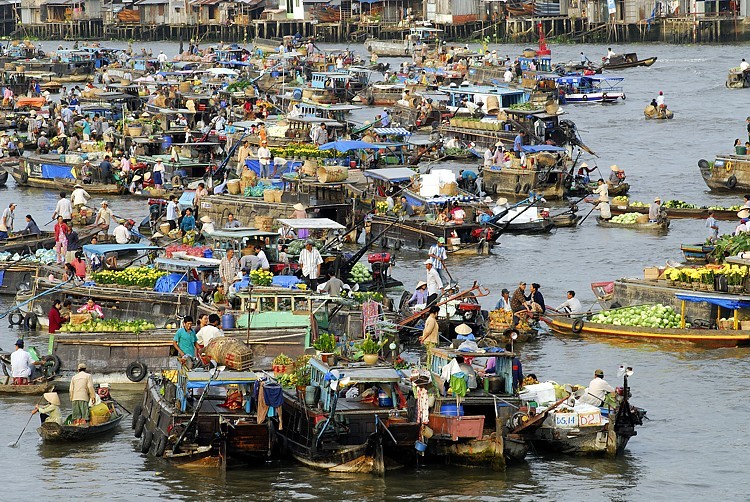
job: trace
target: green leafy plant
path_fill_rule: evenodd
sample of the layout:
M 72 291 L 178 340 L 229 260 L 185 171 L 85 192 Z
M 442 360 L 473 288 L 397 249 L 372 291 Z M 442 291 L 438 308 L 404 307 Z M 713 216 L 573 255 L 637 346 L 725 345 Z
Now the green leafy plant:
M 385 342 L 379 342 L 373 339 L 368 335 L 357 346 L 358 350 L 365 354 L 378 354 L 382 348 Z
M 336 341 L 334 335 L 329 333 L 322 333 L 314 343 L 313 345 L 315 349 L 323 353 L 334 353 L 336 346 Z
M 281 353 L 273 359 L 272 364 L 275 365 L 284 366 L 293 364 L 294 361 L 288 356 L 283 353 Z

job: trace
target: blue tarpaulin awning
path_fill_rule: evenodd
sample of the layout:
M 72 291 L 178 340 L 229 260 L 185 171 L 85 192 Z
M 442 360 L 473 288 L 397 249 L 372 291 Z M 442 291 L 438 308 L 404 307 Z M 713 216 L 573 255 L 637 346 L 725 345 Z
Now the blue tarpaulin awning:
M 558 146 L 548 145 L 523 145 L 523 151 L 528 153 L 549 152 L 557 152 L 564 151 L 566 149 Z
M 42 178 L 62 178 L 75 179 L 71 172 L 71 166 L 60 165 L 46 164 L 42 164 Z
M 137 244 L 87 244 L 83 246 L 83 251 L 86 253 L 98 255 L 103 255 L 107 253 L 116 252 L 141 251 L 159 250 L 159 246 L 152 246 Z
M 382 145 L 380 146 L 370 143 L 362 141 L 348 140 L 341 140 L 337 141 L 331 142 L 319 146 L 319 150 L 329 150 L 334 149 L 340 152 L 346 152 L 351 150 L 376 149 L 382 148 Z
M 719 306 L 728 309 L 734 310 L 744 308 L 750 308 L 750 301 L 737 298 L 727 298 L 715 296 L 692 295 L 682 294 L 677 294 L 676 297 L 680 300 L 691 302 L 704 302 Z
M 408 136 L 412 134 L 411 132 L 406 129 L 402 127 L 392 127 L 388 128 L 375 128 L 373 131 L 380 135 L 389 135 L 404 136 Z

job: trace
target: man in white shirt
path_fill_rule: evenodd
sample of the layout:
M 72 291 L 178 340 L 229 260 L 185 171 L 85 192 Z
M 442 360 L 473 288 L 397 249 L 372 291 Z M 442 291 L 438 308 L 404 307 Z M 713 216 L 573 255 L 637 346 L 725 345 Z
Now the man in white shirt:
M 160 51 L 159 55 L 158 55 L 157 59 L 160 64 L 160 67 L 166 63 L 167 63 L 168 59 L 166 55 L 165 55 L 163 51 Z
M 514 77 L 512 70 L 510 68 L 506 68 L 506 70 L 504 73 L 504 80 L 506 83 L 510 83 L 513 81 Z
M 321 254 L 313 245 L 313 240 L 307 240 L 304 248 L 301 250 L 299 258 L 299 264 L 302 269 L 302 278 L 308 283 L 311 290 L 314 291 L 317 289 L 318 279 L 320 275 L 321 267 L 323 260 Z
M 24 340 L 18 339 L 15 345 L 16 347 L 15 351 L 10 356 L 12 375 L 14 385 L 27 385 L 30 377 L 35 363 L 31 358 L 30 354 L 24 350 Z
M 60 198 L 57 203 L 56 208 L 51 219 L 56 220 L 58 216 L 62 216 L 64 221 L 67 223 L 72 219 L 72 214 L 73 210 L 72 205 L 70 200 L 66 198 L 65 192 L 60 192 Z
M 426 283 L 427 281 L 427 293 L 428 291 L 427 305 L 431 305 L 437 298 L 443 288 L 443 284 L 439 274 L 433 266 L 433 260 L 429 259 L 424 262 L 426 268 L 427 276 Z
M 100 226 L 108 231 L 111 225 L 111 222 L 113 215 L 112 211 L 109 207 L 107 201 L 101 201 L 101 209 L 98 211 L 96 219 L 95 224 Z
M 665 98 L 663 92 L 664 91 L 659 91 L 659 93 L 656 99 L 657 107 L 661 108 L 664 104 L 665 106 Z
M 80 184 L 76 184 L 73 191 L 71 195 L 72 204 L 74 208 L 79 209 L 87 203 L 90 198 L 90 196 Z
M 13 231 L 14 215 L 14 211 L 16 207 L 16 203 L 10 203 L 8 207 L 4 209 L 0 218 L 0 239 L 7 239 Z
M 615 391 L 615 389 L 604 380 L 604 371 L 599 369 L 595 371 L 595 377 L 590 383 L 584 395 L 578 399 L 578 403 L 584 403 L 599 407 L 603 405 L 607 394 Z
M 116 243 L 121 244 L 126 244 L 130 241 L 131 233 L 128 227 L 129 223 L 125 220 L 120 220 L 118 225 L 113 232 L 113 236 L 115 237 Z
M 259 260 L 260 264 L 260 269 L 265 270 L 270 270 L 270 265 L 267 257 L 263 249 L 261 248 L 257 248 L 257 255 L 256 255 Z
M 267 178 L 271 175 L 270 170 L 271 154 L 270 150 L 267 145 L 267 141 L 263 141 L 257 153 L 259 161 L 260 166 L 260 170 L 259 177 L 263 178 Z
M 447 258 L 447 254 L 445 246 L 445 239 L 441 236 L 435 245 L 431 246 L 428 253 L 434 269 L 437 271 L 443 284 L 449 283 L 450 279 L 445 268 L 445 261 Z
M 583 312 L 583 307 L 580 301 L 575 296 L 575 291 L 569 290 L 567 293 L 567 300 L 560 305 L 557 309 L 558 311 L 569 314 L 579 314 Z
M 218 314 L 209 314 L 209 323 L 198 331 L 196 335 L 198 344 L 203 347 L 206 347 L 212 339 L 224 336 L 224 332 L 219 328 L 221 320 Z
M 170 227 L 170 231 L 177 229 L 177 225 L 179 213 L 179 208 L 176 196 L 172 195 L 167 205 L 166 210 L 166 219 Z
M 749 63 L 744 59 L 746 58 L 742 58 L 740 65 L 740 68 L 743 72 L 749 69 L 750 67 L 750 63 Z

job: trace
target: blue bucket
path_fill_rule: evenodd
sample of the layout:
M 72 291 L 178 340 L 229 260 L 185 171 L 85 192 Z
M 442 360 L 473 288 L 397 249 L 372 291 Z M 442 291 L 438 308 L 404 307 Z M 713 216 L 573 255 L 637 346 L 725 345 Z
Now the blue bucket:
M 231 314 L 227 313 L 222 316 L 222 329 L 226 330 L 229 329 L 234 329 L 235 327 L 235 318 L 233 314 Z
M 415 447 L 416 451 L 421 452 L 425 452 L 427 448 L 427 444 L 424 442 L 417 440 L 415 443 Z
M 202 294 L 202 282 L 200 281 L 189 281 L 188 284 L 188 294 L 193 295 L 197 295 L 195 296 Z
M 463 405 L 460 405 L 457 410 L 456 404 L 445 403 L 447 404 L 442 404 L 440 409 L 440 413 L 444 415 L 457 416 L 464 416 L 464 410 Z
M 203 256 L 205 258 L 213 258 L 213 253 L 211 249 L 206 249 L 205 251 L 204 249 Z
M 162 150 L 166 152 L 167 151 L 171 148 L 173 141 L 173 139 L 171 135 L 164 135 L 163 137 L 162 146 Z

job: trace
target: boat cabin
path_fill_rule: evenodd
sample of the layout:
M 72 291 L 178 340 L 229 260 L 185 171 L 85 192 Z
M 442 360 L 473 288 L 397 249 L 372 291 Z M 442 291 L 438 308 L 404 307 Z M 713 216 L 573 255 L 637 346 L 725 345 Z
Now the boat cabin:
M 522 71 L 552 72 L 553 72 L 552 58 L 549 56 L 538 56 L 534 57 L 519 57 L 518 60 Z
M 567 75 L 562 77 L 558 77 L 557 82 L 559 93 L 569 102 L 585 102 L 590 101 L 594 102 L 609 101 L 614 101 L 620 98 L 624 98 L 623 87 L 620 85 L 624 78 L 620 77 L 596 75 Z
M 487 107 L 488 98 L 493 97 L 497 100 L 499 108 L 508 108 L 515 105 L 524 103 L 528 101 L 528 96 L 523 90 L 504 87 L 490 86 L 468 85 L 454 86 L 442 86 L 437 89 L 441 92 L 448 95 L 447 106 L 452 109 L 465 107 L 462 103 L 464 99 L 474 103 L 483 102 L 482 110 L 485 112 L 489 111 Z
M 417 27 L 410 28 L 408 36 L 414 43 L 417 43 L 433 45 L 439 44 L 442 40 L 444 31 L 438 28 L 419 26 Z
M 314 89 L 342 89 L 347 87 L 352 77 L 348 73 L 334 72 L 313 72 L 310 81 L 310 86 Z
M 246 254 L 249 246 L 259 247 L 262 246 L 270 264 L 278 263 L 278 244 L 279 234 L 275 232 L 271 232 L 263 231 L 255 228 L 245 227 L 243 228 L 226 228 L 218 229 L 209 234 L 205 234 L 206 238 L 210 241 L 214 250 L 222 251 L 222 256 L 226 250 L 233 249 L 240 255 Z

